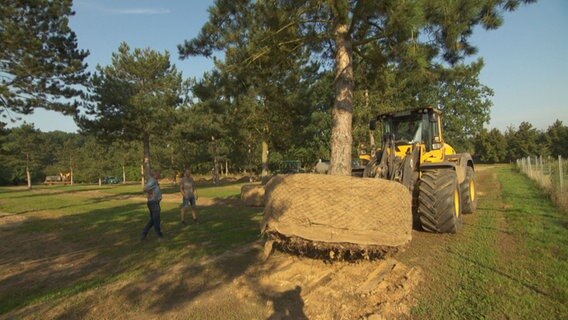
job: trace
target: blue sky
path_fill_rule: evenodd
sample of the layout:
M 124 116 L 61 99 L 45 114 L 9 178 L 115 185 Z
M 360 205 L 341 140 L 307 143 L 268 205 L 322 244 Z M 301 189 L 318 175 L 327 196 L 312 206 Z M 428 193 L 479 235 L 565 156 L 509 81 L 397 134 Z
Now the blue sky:
M 470 40 L 478 49 L 478 56 L 483 57 L 485 64 L 480 76 L 481 82 L 494 90 L 493 107 L 488 128 L 497 128 L 503 131 L 510 125 L 516 127 L 523 121 L 528 121 L 539 129 L 545 129 L 557 119 L 568 125 L 568 0 L 541 0 L 534 4 L 520 7 L 517 11 L 505 14 L 504 26 L 496 30 L 488 31 L 478 28 Z M 199 77 L 206 71 L 212 69 L 212 61 L 195 56 L 183 61 L 178 59 L 177 45 L 196 36 L 208 17 L 207 9 L 214 1 L 180 0 L 159 1 L 155 0 L 74 0 L 74 8 L 76 15 L 71 18 L 71 27 L 76 32 L 80 48 L 91 51 L 87 61 L 92 72 L 97 64 L 106 65 L 110 63 L 112 53 L 117 51 L 120 42 L 126 42 L 132 48 L 151 48 L 162 52 L 166 50 L 170 53 L 171 60 L 186 77 Z M 25 122 L 34 123 L 35 127 L 43 131 L 59 130 L 73 133 L 78 129 L 72 118 L 38 109 L 34 115 L 22 117 Z M 8 126 L 20 125 L 21 121 Z

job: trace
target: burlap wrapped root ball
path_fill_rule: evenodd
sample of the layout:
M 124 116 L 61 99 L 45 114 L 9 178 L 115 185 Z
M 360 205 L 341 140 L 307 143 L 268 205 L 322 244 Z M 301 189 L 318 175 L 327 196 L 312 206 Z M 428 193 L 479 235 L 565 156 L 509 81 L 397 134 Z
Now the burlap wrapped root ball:
M 246 184 L 241 187 L 241 200 L 248 206 L 255 206 L 257 207 L 264 206 L 264 198 L 265 190 L 263 185 L 259 184 Z
M 348 243 L 360 245 L 399 247 L 411 241 L 412 223 L 412 198 L 408 189 L 399 183 L 382 179 L 310 174 L 297 174 L 285 176 L 277 176 L 270 180 L 265 188 L 265 200 L 264 219 L 261 228 L 263 233 L 277 233 L 286 237 L 297 237 L 308 240 L 329 243 Z

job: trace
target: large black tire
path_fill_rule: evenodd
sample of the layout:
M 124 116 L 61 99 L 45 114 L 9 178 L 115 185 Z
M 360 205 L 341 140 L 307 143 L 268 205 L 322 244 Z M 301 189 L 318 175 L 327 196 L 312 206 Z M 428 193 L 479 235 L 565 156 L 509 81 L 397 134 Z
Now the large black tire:
M 460 186 L 460 188 L 462 199 L 462 213 L 472 213 L 476 210 L 477 204 L 477 200 L 475 182 L 475 176 L 473 168 L 468 166 L 466 169 L 466 175 L 465 179 Z
M 422 176 L 419 183 L 419 195 L 418 210 L 420 222 L 422 227 L 425 231 L 441 233 L 456 233 L 461 227 L 462 219 L 460 207 L 461 203 L 460 190 L 457 178 L 456 171 L 449 169 L 437 169 L 423 172 Z

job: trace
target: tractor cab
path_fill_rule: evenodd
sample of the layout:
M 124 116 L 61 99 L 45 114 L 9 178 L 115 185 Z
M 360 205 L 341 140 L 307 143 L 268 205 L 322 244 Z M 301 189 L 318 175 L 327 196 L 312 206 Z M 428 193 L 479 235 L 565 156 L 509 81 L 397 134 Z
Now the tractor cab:
M 423 145 L 426 152 L 442 148 L 443 144 L 440 122 L 440 111 L 434 108 L 428 107 L 399 112 L 379 114 L 375 120 L 371 121 L 370 126 L 370 130 L 376 130 L 377 120 L 383 124 L 383 143 L 393 143 L 400 147 L 407 146 L 401 149 L 407 150 L 409 146 L 417 144 Z
M 417 178 L 416 175 L 422 163 L 433 163 L 445 161 L 446 155 L 455 154 L 455 150 L 450 146 L 444 143 L 442 136 L 441 123 L 441 111 L 431 107 L 426 107 L 397 112 L 379 114 L 370 124 L 370 129 L 375 130 L 379 121 L 382 125 L 382 132 L 383 140 L 382 147 L 376 152 L 375 157 L 367 167 L 363 175 L 398 181 L 410 187 Z

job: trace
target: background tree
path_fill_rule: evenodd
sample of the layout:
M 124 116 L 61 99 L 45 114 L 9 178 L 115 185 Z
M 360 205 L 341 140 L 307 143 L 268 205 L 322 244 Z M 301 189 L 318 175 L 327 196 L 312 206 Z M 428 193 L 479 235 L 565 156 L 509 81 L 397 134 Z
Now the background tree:
M 555 157 L 561 156 L 568 159 L 568 126 L 564 125 L 561 120 L 557 120 L 550 126 L 549 126 L 546 132 L 546 142 L 550 149 L 551 155 Z
M 498 129 L 494 128 L 488 132 L 486 129 L 482 129 L 480 133 L 476 136 L 473 142 L 474 148 L 474 156 L 476 160 L 482 163 L 500 163 L 505 161 L 507 156 L 507 142 L 503 134 Z
M 12 180 L 25 180 L 27 183 L 27 187 L 30 191 L 32 188 L 32 181 L 39 177 L 39 169 L 42 163 L 41 159 L 43 155 L 37 147 L 42 145 L 39 130 L 35 129 L 33 124 L 24 124 L 21 126 L 11 130 L 6 143 L 2 145 L 3 151 L 12 155 L 10 165 L 12 168 L 16 168 Z M 20 176 L 21 173 L 25 174 L 25 177 Z
M 74 115 L 82 93 L 80 87 L 86 83 L 88 76 L 85 72 L 87 66 L 83 61 L 89 55 L 88 51 L 78 50 L 76 36 L 69 26 L 69 17 L 75 14 L 71 9 L 72 0 L 5 0 L 0 7 L 0 65 L 0 113 L 5 119 L 9 110 L 17 113 L 28 114 L 38 107 L 61 112 L 67 114 Z
M 224 37 L 220 42 L 227 41 L 227 48 L 224 61 L 216 61 L 222 92 L 218 97 L 222 97 L 226 105 L 231 105 L 230 109 L 239 111 L 228 117 L 229 130 L 234 134 L 243 135 L 242 150 L 248 150 L 252 140 L 260 141 L 262 147 L 257 149 L 256 142 L 252 144 L 255 152 L 261 155 L 263 175 L 267 174 L 268 165 L 270 160 L 268 156 L 282 158 L 279 150 L 284 145 L 290 150 L 298 137 L 296 127 L 300 126 L 308 110 L 308 96 L 306 81 L 317 74 L 317 67 L 309 63 L 309 53 L 305 50 L 299 50 L 294 42 L 286 42 L 289 38 L 298 36 L 299 28 L 280 28 L 287 18 L 268 3 L 239 2 L 225 3 L 225 7 L 219 9 L 214 19 L 222 18 L 223 10 L 236 9 L 231 17 L 232 21 L 226 23 L 231 26 L 223 31 Z M 196 52 L 186 52 L 180 45 L 180 53 L 184 58 Z M 265 30 L 264 34 L 255 30 Z M 239 143 L 238 140 L 227 143 Z M 258 50 L 262 50 L 262 54 L 258 54 Z M 224 23 L 218 20 L 214 23 Z M 195 48 L 199 50 L 207 48 Z
M 123 184 L 124 184 L 128 181 L 139 180 L 140 176 L 140 158 L 139 156 L 142 152 L 140 143 L 136 142 L 128 142 L 117 140 L 112 143 L 110 148 L 113 159 L 115 159 L 116 163 L 113 167 L 111 174 L 115 176 L 120 176 Z M 120 166 L 120 170 L 118 170 L 118 165 Z
M 111 175 L 113 167 L 118 167 L 117 163 L 110 152 L 110 146 L 104 143 L 101 143 L 95 136 L 85 136 L 85 141 L 83 146 L 77 154 L 77 162 L 80 163 L 75 173 L 78 179 L 85 182 L 92 183 L 96 182 L 100 185 L 104 176 Z
M 13 169 L 9 164 L 10 157 L 6 152 L 5 145 L 9 140 L 9 136 L 10 130 L 6 129 L 6 124 L 0 121 L 0 185 L 4 185 L 14 183 L 16 181 L 12 181 L 13 173 L 12 175 Z
M 54 131 L 50 132 L 44 132 L 40 133 L 43 144 L 36 146 L 38 150 L 43 156 L 43 162 L 42 164 L 44 167 L 42 171 L 45 175 L 59 175 L 60 173 L 67 174 L 71 171 L 70 161 L 71 157 L 69 147 L 71 147 L 70 141 L 78 137 L 78 135 L 76 134 L 59 131 Z
M 493 95 L 493 90 L 480 83 L 478 78 L 483 65 L 483 61 L 479 60 L 469 65 L 456 65 L 451 68 L 443 68 L 440 72 L 440 78 L 433 90 L 435 93 L 433 100 L 423 102 L 427 105 L 437 106 L 443 113 L 443 131 L 445 140 L 455 148 L 460 151 L 472 151 L 472 147 L 471 143 L 473 137 L 483 129 L 483 126 L 489 122 L 492 103 L 490 99 Z
M 80 147 L 83 145 L 85 140 L 83 136 L 76 134 L 69 136 L 63 143 L 60 147 L 57 153 L 57 157 L 59 160 L 60 171 L 64 173 L 68 173 L 70 176 L 70 184 L 73 185 L 75 181 L 74 173 L 77 169 L 78 161 L 78 155 L 80 151 Z
M 145 171 L 149 170 L 150 164 L 150 144 L 153 139 L 167 131 L 172 125 L 173 113 L 185 95 L 185 88 L 181 74 L 170 62 L 168 52 L 160 53 L 150 49 L 135 49 L 131 52 L 128 44 L 122 43 L 117 52 L 112 54 L 112 64 L 105 67 L 97 66 L 97 71 L 92 79 L 93 91 L 91 102 L 85 106 L 85 114 L 77 117 L 77 122 L 82 131 L 110 141 L 118 140 L 127 141 L 140 141 L 143 147 L 143 160 Z
M 318 59 L 325 66 L 330 66 L 335 72 L 335 99 L 332 111 L 333 123 L 331 134 L 331 174 L 349 175 L 351 170 L 353 98 L 355 76 L 354 70 L 376 70 L 378 74 L 387 67 L 396 66 L 396 70 L 413 70 L 406 73 L 415 75 L 407 82 L 422 83 L 428 80 L 428 68 L 433 59 L 442 59 L 452 64 L 459 62 L 464 56 L 475 53 L 475 48 L 467 41 L 474 27 L 480 25 L 487 29 L 497 28 L 502 24 L 501 11 L 514 10 L 520 3 L 529 1 L 501 0 L 471 1 L 427 1 L 423 2 L 377 1 L 351 1 L 345 0 L 321 1 L 240 1 L 218 0 L 210 10 L 210 18 L 197 37 L 179 46 L 181 58 L 191 55 L 211 56 L 215 50 L 232 51 L 243 43 L 252 42 L 251 51 L 241 59 L 242 65 L 268 55 L 276 65 L 282 63 L 279 59 L 287 59 L 285 55 L 275 53 L 284 48 L 294 48 L 299 51 L 306 50 L 310 52 L 311 60 Z M 267 12 L 273 13 L 269 21 L 264 20 Z M 354 69 L 354 61 L 364 65 Z
M 505 133 L 505 138 L 508 145 L 508 153 L 507 160 L 511 162 L 524 157 L 540 155 L 546 155 L 546 146 L 539 144 L 539 140 L 541 139 L 541 135 L 536 128 L 535 128 L 528 122 L 522 122 L 516 131 L 513 127 L 509 127 Z

